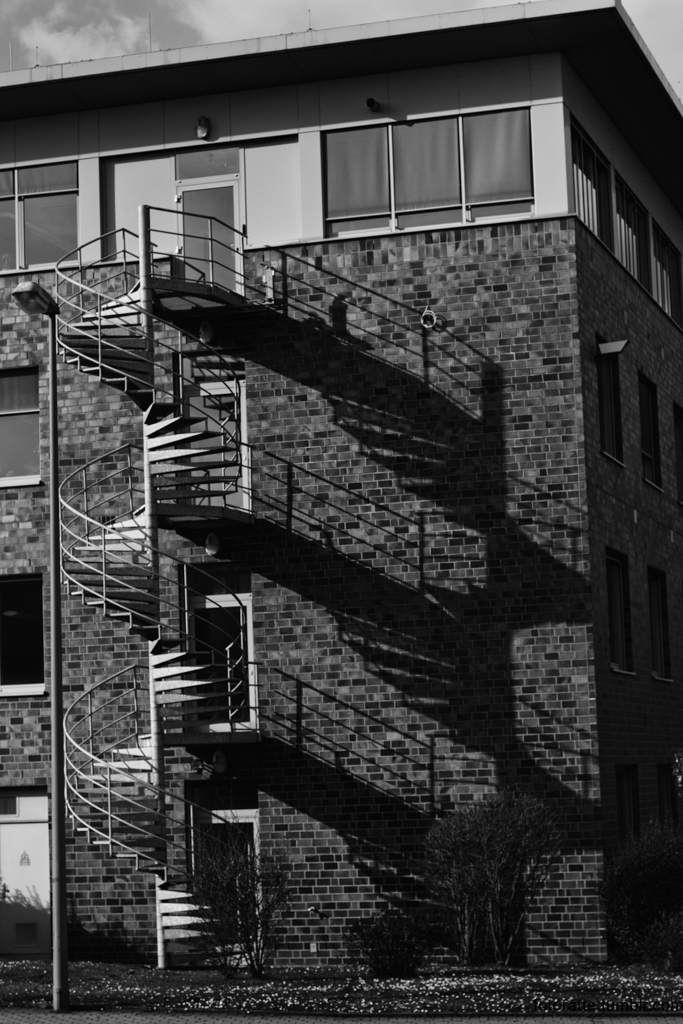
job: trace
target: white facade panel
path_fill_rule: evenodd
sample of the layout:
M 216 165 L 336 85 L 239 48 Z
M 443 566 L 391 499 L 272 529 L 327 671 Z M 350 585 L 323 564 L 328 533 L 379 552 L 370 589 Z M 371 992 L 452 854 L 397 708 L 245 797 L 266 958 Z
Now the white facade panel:
M 246 147 L 245 153 L 246 218 L 249 245 L 276 244 L 302 238 L 299 165 L 298 144 L 296 139 L 262 145 Z
M 571 163 L 567 158 L 565 131 L 565 109 L 562 102 L 537 104 L 531 107 L 531 126 L 533 169 L 535 192 L 535 211 L 537 216 L 551 216 L 571 209 L 570 198 L 571 194 L 570 187 Z

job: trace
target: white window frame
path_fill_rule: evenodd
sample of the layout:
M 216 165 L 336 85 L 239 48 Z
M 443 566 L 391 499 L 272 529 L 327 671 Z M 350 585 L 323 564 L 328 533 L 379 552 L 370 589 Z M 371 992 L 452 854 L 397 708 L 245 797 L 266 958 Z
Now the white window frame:
M 249 718 L 243 722 L 219 722 L 209 724 L 210 733 L 222 733 L 233 734 L 239 732 L 252 733 L 258 730 L 258 675 L 256 663 L 253 659 L 254 644 L 253 625 L 253 605 L 251 592 L 238 594 L 196 595 L 188 595 L 188 634 L 194 639 L 194 614 L 197 609 L 214 607 L 221 608 L 244 608 L 246 631 L 247 679 Z

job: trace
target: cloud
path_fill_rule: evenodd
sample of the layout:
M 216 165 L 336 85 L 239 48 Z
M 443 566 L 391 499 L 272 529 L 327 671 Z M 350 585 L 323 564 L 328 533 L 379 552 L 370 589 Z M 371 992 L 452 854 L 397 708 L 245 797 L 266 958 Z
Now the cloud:
M 375 0 L 370 3 L 366 0 L 247 0 L 243 5 L 231 0 L 167 0 L 166 9 L 176 20 L 193 30 L 203 42 L 213 42 L 306 31 L 309 27 L 313 29 L 442 13 L 491 4 L 492 0 Z M 531 0 L 496 0 L 499 5 L 535 1 Z
M 48 64 L 91 59 L 119 54 L 137 52 L 148 49 L 148 24 L 146 18 L 137 18 L 122 14 L 102 12 L 102 16 L 97 20 L 83 20 L 83 6 L 76 7 L 66 0 L 53 5 L 45 15 L 34 18 L 16 31 L 16 36 L 27 52 L 30 63 Z M 37 60 L 32 59 L 37 47 Z

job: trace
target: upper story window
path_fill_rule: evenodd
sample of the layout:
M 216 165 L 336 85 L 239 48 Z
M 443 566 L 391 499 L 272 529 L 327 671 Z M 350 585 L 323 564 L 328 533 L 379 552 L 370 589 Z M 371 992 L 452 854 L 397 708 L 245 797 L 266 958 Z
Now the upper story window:
M 327 233 L 333 235 L 373 229 L 409 229 L 423 225 L 464 221 L 488 217 L 531 212 L 533 200 L 529 110 L 523 109 L 330 132 L 325 136 Z
M 642 205 L 621 178 L 617 175 L 615 179 L 616 219 L 616 254 L 619 260 L 634 277 L 650 290 L 650 267 L 647 213 Z
M 40 481 L 38 378 L 37 367 L 0 372 L 0 487 L 36 483 Z
M 610 667 L 624 671 L 630 671 L 632 667 L 630 603 L 627 558 L 623 554 L 607 549 L 606 560 L 609 633 Z
M 598 375 L 598 388 L 601 443 L 602 451 L 619 462 L 623 462 L 622 429 L 619 378 L 619 361 L 617 355 L 599 356 L 597 363 Z
M 661 465 L 658 420 L 657 386 L 643 375 L 639 374 L 639 401 L 642 469 L 644 480 L 656 486 L 661 488 Z
M 42 581 L 40 576 L 0 577 L 0 693 L 15 695 L 43 692 L 44 685 Z
M 610 170 L 608 163 L 591 141 L 576 125 L 572 123 L 572 154 L 574 187 L 576 210 L 579 217 L 603 242 L 612 248 L 611 199 Z
M 53 263 L 77 246 L 77 193 L 78 185 L 77 162 L 72 162 L 0 171 L 0 270 Z
M 657 224 L 653 222 L 653 246 L 654 264 L 653 295 L 662 308 L 678 323 L 682 323 L 681 282 L 681 262 L 679 252 Z

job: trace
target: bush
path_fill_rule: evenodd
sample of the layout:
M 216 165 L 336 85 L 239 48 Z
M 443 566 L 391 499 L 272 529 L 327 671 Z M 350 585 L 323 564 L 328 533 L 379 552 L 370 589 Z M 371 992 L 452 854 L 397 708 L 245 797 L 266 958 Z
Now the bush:
M 423 867 L 424 880 L 435 901 L 451 910 L 456 952 L 464 963 L 475 962 L 490 954 L 497 963 L 507 964 L 523 920 L 533 900 L 538 896 L 559 856 L 562 836 L 557 817 L 539 798 L 510 789 L 504 789 L 492 798 L 463 806 L 436 822 L 426 837 Z
M 661 971 L 674 971 L 678 973 L 683 972 L 683 910 L 676 913 L 663 915 L 646 931 L 643 945 L 645 963 Z
M 198 836 L 195 846 L 199 852 L 190 885 L 195 912 L 199 920 L 199 943 L 208 961 L 226 976 L 236 967 L 245 962 L 254 977 L 262 977 L 267 960 L 278 946 L 282 919 L 290 897 L 289 885 L 290 865 L 285 853 L 279 849 L 269 853 L 260 852 L 236 829 L 228 829 L 227 834 L 220 839 L 205 835 Z
M 420 912 L 395 909 L 384 909 L 365 919 L 361 919 L 351 924 L 346 935 L 347 948 L 355 961 L 371 969 L 376 977 L 413 977 L 422 965 L 434 944 L 428 924 Z
M 609 935 L 618 959 L 627 962 L 664 962 L 669 954 L 674 959 L 679 958 L 683 941 L 677 931 L 683 909 L 683 836 L 665 827 L 652 825 L 617 851 L 605 867 L 599 890 Z

